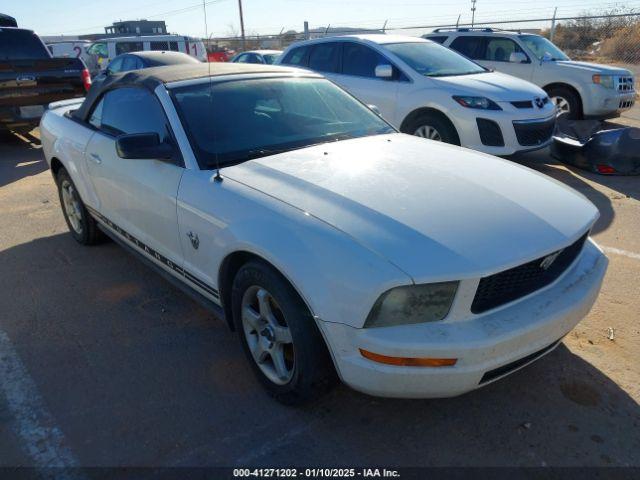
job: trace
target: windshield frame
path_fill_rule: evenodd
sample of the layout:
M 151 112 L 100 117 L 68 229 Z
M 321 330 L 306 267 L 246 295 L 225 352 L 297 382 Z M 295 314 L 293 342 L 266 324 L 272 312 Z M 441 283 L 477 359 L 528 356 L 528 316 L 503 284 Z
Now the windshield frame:
M 290 142 L 286 148 L 275 148 L 286 144 L 278 144 L 250 149 L 246 151 L 254 154 L 232 161 L 223 161 L 215 164 L 209 162 L 200 155 L 200 147 L 190 128 L 180 104 L 174 93 L 186 87 L 195 86 L 206 84 L 211 86 L 234 82 L 282 79 L 300 79 L 304 78 L 323 81 L 330 83 L 369 111 L 386 126 L 385 131 L 366 135 L 354 136 L 349 138 L 362 138 L 387 134 L 398 133 L 397 129 L 382 117 L 374 112 L 363 102 L 328 78 L 309 72 L 309 74 L 293 74 L 289 73 L 283 74 L 265 74 L 259 75 L 247 74 L 223 76 L 219 78 L 209 77 L 180 81 L 165 85 L 173 106 L 180 121 L 182 129 L 186 134 L 191 150 L 200 170 L 211 171 L 219 168 L 223 168 L 241 164 L 248 161 L 269 156 L 342 140 L 346 140 L 343 134 L 328 135 L 318 138 L 318 141 L 296 145 L 303 142 Z
M 402 62 L 411 71 L 420 77 L 427 78 L 441 78 L 461 76 L 489 73 L 492 71 L 471 59 L 455 51 L 436 42 L 430 41 L 426 41 L 422 42 L 418 41 L 408 41 L 393 42 L 380 45 L 385 51 L 394 56 L 396 60 Z M 478 67 L 479 71 L 436 74 L 432 74 L 428 75 L 419 71 L 394 51 L 387 47 L 400 45 L 404 45 L 407 44 L 425 44 L 429 48 L 436 46 L 450 52 L 455 56 L 459 56 L 465 61 L 473 64 Z
M 567 54 L 559 47 L 550 40 L 543 36 L 534 34 L 519 34 L 518 38 L 525 48 L 529 50 L 533 57 L 539 61 L 543 61 L 544 56 L 538 56 L 535 51 L 525 39 L 532 38 L 539 38 L 544 43 L 545 41 L 552 46 L 565 57 L 563 58 L 558 58 L 552 57 L 550 61 L 569 61 L 571 60 Z

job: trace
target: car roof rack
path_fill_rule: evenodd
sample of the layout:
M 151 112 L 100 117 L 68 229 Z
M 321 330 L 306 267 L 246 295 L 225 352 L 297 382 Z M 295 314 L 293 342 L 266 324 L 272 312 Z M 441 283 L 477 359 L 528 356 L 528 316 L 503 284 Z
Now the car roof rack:
M 440 27 L 432 31 L 432 33 L 437 33 L 450 31 L 465 32 L 485 32 L 489 33 L 494 32 L 505 32 L 522 33 L 521 30 L 513 30 L 503 29 L 492 27 Z

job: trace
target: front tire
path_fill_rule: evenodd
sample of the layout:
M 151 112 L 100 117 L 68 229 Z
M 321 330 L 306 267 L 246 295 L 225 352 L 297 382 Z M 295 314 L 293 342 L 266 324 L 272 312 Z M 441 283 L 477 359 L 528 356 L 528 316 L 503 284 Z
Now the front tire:
M 449 120 L 441 115 L 429 112 L 425 112 L 408 122 L 406 126 L 403 128 L 403 132 L 409 134 L 428 139 L 456 145 L 460 145 L 459 137 L 454 127 Z
M 242 345 L 256 375 L 269 393 L 280 402 L 290 405 L 299 404 L 317 397 L 324 393 L 333 382 L 335 374 L 328 350 L 311 314 L 304 303 L 290 285 L 277 271 L 260 261 L 252 261 L 242 266 L 234 279 L 231 296 L 234 325 L 240 336 Z
M 566 115 L 566 118 L 573 120 L 580 119 L 582 118 L 582 111 L 580 98 L 577 93 L 570 89 L 562 86 L 555 86 L 546 90 L 551 100 L 556 107 L 558 115 Z
M 58 188 L 59 197 L 65 220 L 72 236 L 79 243 L 85 245 L 92 245 L 98 243 L 102 237 L 100 231 L 94 218 L 90 215 L 81 199 L 77 190 L 67 171 L 63 167 L 56 173 L 56 181 Z

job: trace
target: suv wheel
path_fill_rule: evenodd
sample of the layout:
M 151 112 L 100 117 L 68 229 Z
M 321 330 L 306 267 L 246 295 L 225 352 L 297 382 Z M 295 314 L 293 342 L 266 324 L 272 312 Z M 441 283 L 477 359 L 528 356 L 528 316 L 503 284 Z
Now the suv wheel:
M 419 115 L 414 119 L 407 123 L 407 125 L 403 128 L 403 132 L 424 138 L 456 145 L 460 145 L 459 138 L 454 126 L 445 118 L 440 115 L 428 112 Z
M 232 307 L 234 324 L 240 336 L 244 351 L 256 375 L 271 395 L 281 402 L 287 404 L 299 404 L 318 396 L 330 386 L 335 375 L 328 350 L 311 314 L 305 304 L 282 276 L 267 265 L 258 261 L 252 261 L 241 267 L 234 280 L 232 290 Z
M 570 119 L 580 119 L 582 116 L 580 99 L 576 93 L 566 87 L 558 86 L 549 88 L 547 92 L 551 100 L 556 106 L 558 115 L 562 114 L 567 116 Z

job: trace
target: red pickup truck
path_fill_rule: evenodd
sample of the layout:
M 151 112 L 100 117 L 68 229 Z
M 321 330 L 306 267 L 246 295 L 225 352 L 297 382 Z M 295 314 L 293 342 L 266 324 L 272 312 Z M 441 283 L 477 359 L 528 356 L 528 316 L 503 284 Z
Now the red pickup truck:
M 83 61 L 78 58 L 52 58 L 49 51 L 41 40 L 33 31 L 20 28 L 2 26 L 0 30 L 0 130 L 28 131 L 38 125 L 41 117 L 50 102 L 85 96 L 91 84 L 91 77 Z

